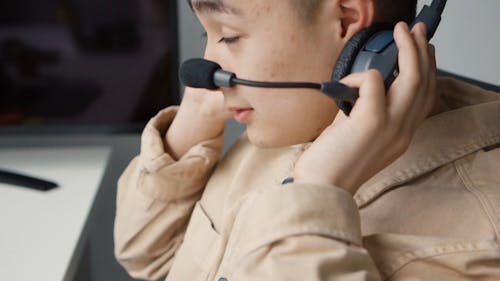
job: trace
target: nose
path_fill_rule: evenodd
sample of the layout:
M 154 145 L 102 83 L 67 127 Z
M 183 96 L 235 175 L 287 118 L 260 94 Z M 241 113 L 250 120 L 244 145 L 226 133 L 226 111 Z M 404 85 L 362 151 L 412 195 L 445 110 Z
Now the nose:
M 203 58 L 207 60 L 208 60 L 216 62 L 217 58 L 216 51 L 214 47 L 213 48 L 213 44 L 207 43 L 205 49 Z
M 207 43 L 204 54 L 203 58 L 210 61 L 214 62 L 220 65 L 222 69 L 226 69 L 228 66 L 226 62 L 228 61 L 224 59 L 224 56 L 220 54 L 219 49 L 217 46 L 213 46 L 216 44 L 213 44 Z

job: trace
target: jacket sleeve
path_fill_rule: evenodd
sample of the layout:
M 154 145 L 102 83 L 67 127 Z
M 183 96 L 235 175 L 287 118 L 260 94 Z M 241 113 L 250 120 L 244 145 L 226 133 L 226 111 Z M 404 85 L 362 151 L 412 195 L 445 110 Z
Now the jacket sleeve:
M 220 155 L 222 147 L 222 136 L 199 144 L 190 149 L 179 161 L 174 161 L 172 157 L 165 152 L 163 137 L 177 111 L 176 106 L 162 111 L 147 124 L 141 137 L 141 151 L 139 156 L 132 160 L 118 181 L 117 205 L 114 229 L 115 256 L 122 266 L 135 278 L 148 279 L 157 279 L 167 274 L 176 251 L 182 242 L 192 209 L 201 196 L 202 191 Z
M 267 189 L 250 199 L 239 213 L 234 232 L 234 239 L 230 240 L 232 251 L 227 259 L 231 261 L 222 268 L 219 278 L 223 276 L 227 280 L 266 281 L 277 280 L 290 281 L 297 280 L 324 281 L 328 280 L 369 281 L 387 280 L 396 281 L 424 281 L 439 280 L 448 281 L 499 280 L 500 272 L 500 249 L 497 242 L 481 242 L 468 244 L 458 243 L 454 249 L 436 248 L 437 252 L 431 252 L 424 247 L 413 253 L 403 251 L 397 259 L 392 259 L 391 268 L 380 268 L 372 258 L 369 251 L 362 246 L 359 214 L 352 196 L 339 188 L 331 186 L 292 185 Z M 397 243 L 390 243 L 395 247 L 379 253 L 384 255 L 391 251 L 402 251 Z M 453 238 L 442 238 L 448 246 Z M 418 241 L 426 237 L 412 237 Z
M 314 186 L 298 184 L 291 184 L 266 189 L 249 199 L 240 210 L 230 243 L 229 248 L 234 249 L 227 258 L 230 262 L 222 267 L 221 274 L 228 280 L 264 281 L 269 280 L 306 280 L 310 281 L 343 280 L 381 280 L 377 269 L 367 250 L 362 247 L 359 212 L 352 197 L 348 192 L 333 186 Z

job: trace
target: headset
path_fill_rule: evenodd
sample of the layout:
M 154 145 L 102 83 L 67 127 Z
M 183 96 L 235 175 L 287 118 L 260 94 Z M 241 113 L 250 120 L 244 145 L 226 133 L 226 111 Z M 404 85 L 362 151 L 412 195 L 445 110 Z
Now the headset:
M 332 80 L 337 82 L 351 73 L 362 72 L 372 69 L 376 69 L 380 71 L 384 80 L 386 89 L 388 89 L 399 73 L 398 62 L 398 49 L 393 37 L 394 29 L 388 29 L 386 24 L 375 24 L 371 26 L 363 29 L 354 35 L 346 44 L 338 59 L 332 75 Z M 447 0 L 433 0 L 430 6 L 426 5 L 411 24 L 410 29 L 419 22 L 425 23 L 427 31 L 427 40 L 430 41 L 434 35 L 441 21 L 441 16 L 446 5 Z M 350 98 L 345 100 L 336 99 L 337 106 L 341 109 L 348 115 L 352 109 L 356 100 L 359 96 L 354 95 Z
M 367 71 L 373 68 L 381 72 L 387 90 L 399 74 L 398 61 L 398 50 L 393 35 L 393 27 L 385 24 L 375 24 L 356 33 L 346 44 L 337 61 L 330 81 L 324 83 L 298 82 L 267 82 L 247 80 L 238 78 L 235 73 L 222 70 L 221 66 L 214 62 L 202 59 L 190 59 L 182 64 L 179 74 L 181 80 L 186 86 L 216 90 L 222 87 L 229 88 L 238 85 L 266 88 L 306 88 L 317 89 L 333 99 L 337 105 L 345 114 L 349 115 L 356 101 L 359 97 L 358 89 L 350 88 L 339 82 L 343 78 L 351 73 Z M 428 41 L 433 37 L 441 21 L 441 16 L 446 5 L 447 0 L 433 0 L 430 6 L 426 5 L 411 24 L 410 28 L 420 22 L 426 23 Z

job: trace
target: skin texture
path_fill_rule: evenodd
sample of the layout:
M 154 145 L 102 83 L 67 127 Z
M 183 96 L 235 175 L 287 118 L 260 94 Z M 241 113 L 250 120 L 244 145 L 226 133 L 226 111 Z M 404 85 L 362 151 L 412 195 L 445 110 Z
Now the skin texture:
M 240 86 L 218 92 L 187 89 L 178 114 L 166 135 L 166 148 L 178 159 L 191 147 L 197 143 L 218 136 L 223 132 L 225 121 L 239 109 L 250 109 L 245 119 L 249 140 L 259 147 L 279 147 L 314 141 L 297 163 L 295 169 L 296 182 L 336 185 L 354 193 L 361 184 L 393 161 L 406 150 L 416 129 L 432 110 L 435 99 L 435 63 L 432 51 L 425 39 L 424 29 L 418 24 L 411 34 L 405 24 L 399 24 L 395 31 L 396 41 L 400 49 L 401 74 L 386 95 L 380 75 L 375 71 L 350 75 L 342 81 L 350 86 L 360 88 L 360 98 L 349 118 L 338 111 L 333 101 L 318 91 L 306 90 L 260 89 Z M 207 34 L 205 58 L 217 62 L 225 69 L 236 73 L 241 78 L 266 81 L 302 81 L 323 82 L 329 80 L 336 60 L 346 42 L 359 30 L 371 24 L 375 18 L 373 0 L 334 0 L 325 2 L 312 23 L 305 24 L 289 1 L 245 0 L 194 0 L 193 7 Z

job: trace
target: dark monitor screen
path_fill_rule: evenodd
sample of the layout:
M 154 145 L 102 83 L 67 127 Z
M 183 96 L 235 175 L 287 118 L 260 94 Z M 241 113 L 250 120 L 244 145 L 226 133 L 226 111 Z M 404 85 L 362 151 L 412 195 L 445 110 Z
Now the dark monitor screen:
M 73 127 L 98 125 L 121 126 L 128 124 L 143 124 L 162 108 L 179 103 L 179 85 L 177 77 L 178 61 L 177 1 L 166 0 L 17 0 L 0 2 L 0 128 L 17 127 L 69 126 Z

